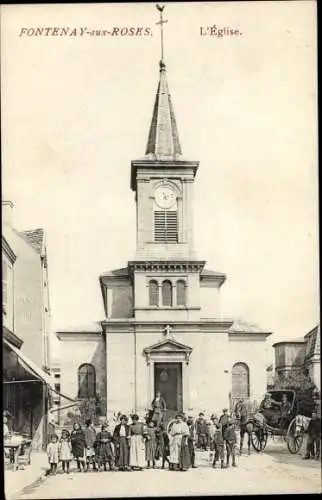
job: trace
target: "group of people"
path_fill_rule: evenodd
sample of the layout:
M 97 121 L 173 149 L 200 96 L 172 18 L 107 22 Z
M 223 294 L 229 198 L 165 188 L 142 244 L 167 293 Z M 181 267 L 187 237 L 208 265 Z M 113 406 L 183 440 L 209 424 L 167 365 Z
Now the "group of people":
M 204 434 L 207 427 L 207 442 L 210 450 L 214 451 L 213 468 L 219 461 L 222 469 L 230 466 L 230 458 L 232 458 L 232 466 L 236 467 L 235 450 L 237 439 L 233 423 L 229 418 L 226 408 L 220 418 L 211 416 L 211 426 L 205 425 L 204 415 L 200 413 L 196 423 L 190 415 L 187 419 L 184 414 L 177 414 L 171 426 L 166 430 L 161 418 L 157 422 L 148 419 L 144 422 L 140 420 L 137 414 L 132 415 L 130 425 L 126 415 L 121 415 L 119 421 L 112 432 L 109 428 L 109 423 L 104 423 L 101 427 L 100 432 L 97 432 L 91 420 L 86 421 L 84 430 L 76 421 L 70 434 L 67 429 L 62 430 L 60 440 L 54 432 L 46 449 L 50 466 L 49 474 L 56 474 L 59 463 L 63 472 L 69 474 L 71 461 L 75 460 L 79 471 L 85 472 L 90 469 L 98 471 L 106 470 L 117 471 L 141 471 L 146 468 L 156 468 L 156 461 L 161 460 L 161 468 L 165 468 L 167 463 L 169 470 L 178 471 L 187 471 L 190 467 L 195 468 L 195 442 L 200 449 L 204 449 Z

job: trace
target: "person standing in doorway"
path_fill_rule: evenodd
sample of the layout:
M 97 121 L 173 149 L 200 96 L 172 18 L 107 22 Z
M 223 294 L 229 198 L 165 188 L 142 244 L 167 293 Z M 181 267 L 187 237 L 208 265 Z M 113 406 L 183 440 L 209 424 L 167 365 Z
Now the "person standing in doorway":
M 157 391 L 155 397 L 152 402 L 152 421 L 153 421 L 155 425 L 157 425 L 163 421 L 164 415 L 166 411 L 166 404 L 165 399 L 164 399 L 159 391 Z

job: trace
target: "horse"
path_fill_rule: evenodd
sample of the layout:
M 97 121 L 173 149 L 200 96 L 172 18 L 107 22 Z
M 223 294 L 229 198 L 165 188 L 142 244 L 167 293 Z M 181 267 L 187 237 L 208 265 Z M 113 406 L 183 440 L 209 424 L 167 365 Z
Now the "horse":
M 299 435 L 304 433 L 307 431 L 309 423 L 311 420 L 311 418 L 303 415 L 297 415 L 295 418 L 295 437 L 299 436 Z
M 253 431 L 253 423 L 249 420 L 249 416 L 247 408 L 244 402 L 241 400 L 236 403 L 234 412 L 238 420 L 239 418 L 240 434 L 240 450 L 239 448 L 240 455 L 242 455 L 243 449 L 244 437 L 247 432 L 248 439 L 247 441 L 248 455 L 250 455 L 251 440 L 251 436 Z

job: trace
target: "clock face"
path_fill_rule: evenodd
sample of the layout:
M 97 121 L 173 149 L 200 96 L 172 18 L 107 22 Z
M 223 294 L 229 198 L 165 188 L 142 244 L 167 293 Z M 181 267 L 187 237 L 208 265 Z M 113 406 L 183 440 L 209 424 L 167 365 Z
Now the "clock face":
M 159 207 L 165 209 L 171 208 L 175 203 L 176 199 L 175 193 L 173 191 L 170 187 L 166 186 L 162 187 L 162 186 L 158 188 L 157 188 L 155 192 L 155 200 Z

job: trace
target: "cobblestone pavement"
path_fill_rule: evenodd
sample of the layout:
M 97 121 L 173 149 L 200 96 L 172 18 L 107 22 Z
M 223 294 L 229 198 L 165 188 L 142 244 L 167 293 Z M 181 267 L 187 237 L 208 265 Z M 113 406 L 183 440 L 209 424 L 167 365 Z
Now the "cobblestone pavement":
M 292 455 L 287 451 L 285 443 L 276 443 L 272 442 L 262 453 L 257 453 L 252 450 L 251 455 L 238 457 L 238 467 L 221 470 L 212 468 L 209 458 L 209 452 L 197 452 L 197 469 L 191 469 L 186 472 L 171 472 L 167 470 L 156 469 L 145 470 L 141 472 L 95 472 L 63 474 L 48 478 L 45 482 L 32 485 L 16 496 L 15 500 L 74 498 L 86 498 L 144 496 L 221 495 L 252 494 L 307 493 L 321 493 L 321 462 L 313 460 L 303 461 L 301 455 Z

